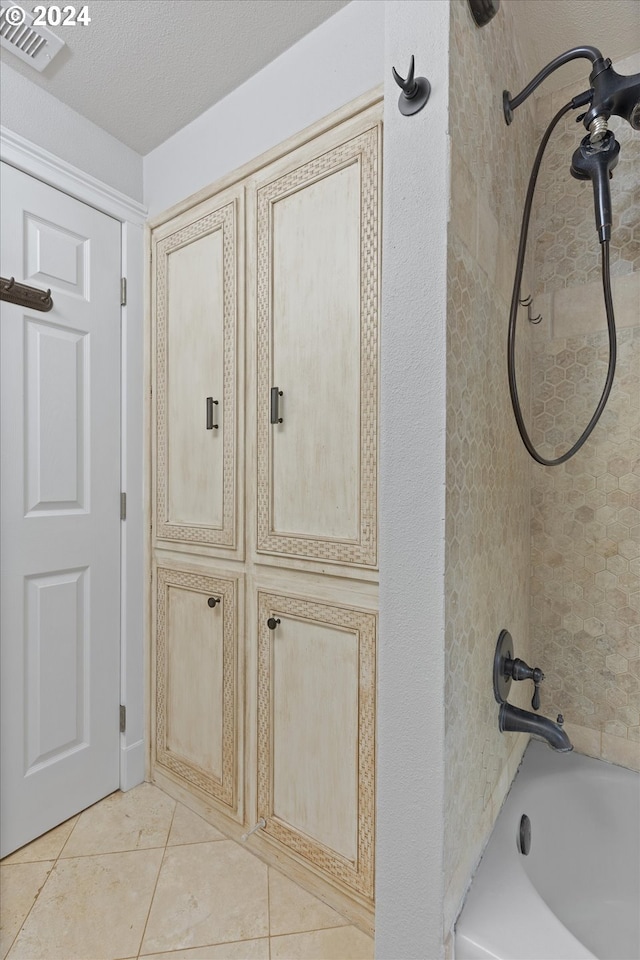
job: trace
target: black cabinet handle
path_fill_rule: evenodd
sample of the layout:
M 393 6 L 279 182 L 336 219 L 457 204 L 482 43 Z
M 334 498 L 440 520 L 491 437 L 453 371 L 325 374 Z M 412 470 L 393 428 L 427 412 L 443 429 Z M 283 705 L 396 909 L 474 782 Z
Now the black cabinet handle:
M 270 420 L 271 424 L 283 423 L 283 419 L 279 415 L 279 397 L 283 397 L 283 392 L 277 387 L 272 387 L 270 391 Z
M 222 601 L 220 597 L 214 597 L 212 596 L 208 598 L 207 602 L 209 607 L 213 608 Z
M 270 630 L 275 630 L 277 626 L 281 623 L 281 620 L 278 618 L 269 617 L 267 621 L 267 625 Z
M 217 429 L 219 428 L 218 423 L 214 423 L 214 407 L 218 406 L 219 402 L 211 397 L 206 397 L 206 430 Z

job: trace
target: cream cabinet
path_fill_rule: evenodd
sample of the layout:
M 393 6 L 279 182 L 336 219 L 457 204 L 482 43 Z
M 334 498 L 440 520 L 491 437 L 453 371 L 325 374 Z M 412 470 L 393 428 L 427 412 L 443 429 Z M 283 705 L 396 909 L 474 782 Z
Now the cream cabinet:
M 334 145 L 335 137 L 294 151 L 253 178 L 248 205 L 255 212 L 256 244 L 257 438 L 257 552 L 373 567 L 377 565 L 377 484 L 379 187 L 378 182 L 379 128 L 376 124 Z
M 375 706 L 377 595 L 378 404 L 382 103 L 370 94 L 156 221 L 151 230 L 151 475 L 152 637 L 151 778 L 239 841 L 370 931 L 373 917 L 375 825 Z
M 243 191 L 237 187 L 164 224 L 153 236 L 154 366 L 154 474 L 155 537 L 159 540 L 222 548 L 225 552 L 242 550 L 238 540 L 238 478 L 242 467 L 238 457 L 238 402 L 242 365 L 238 331 L 242 316 L 243 228 Z
M 266 821 L 264 833 L 270 841 L 367 898 L 373 898 L 376 630 L 376 614 L 331 603 L 258 591 L 258 743 L 257 747 L 258 815 Z
M 243 598 L 238 577 L 209 575 L 174 564 L 156 567 L 156 622 L 154 652 L 154 716 L 153 761 L 157 772 L 189 787 L 233 816 L 238 813 L 239 764 L 238 759 L 238 715 L 239 609 Z

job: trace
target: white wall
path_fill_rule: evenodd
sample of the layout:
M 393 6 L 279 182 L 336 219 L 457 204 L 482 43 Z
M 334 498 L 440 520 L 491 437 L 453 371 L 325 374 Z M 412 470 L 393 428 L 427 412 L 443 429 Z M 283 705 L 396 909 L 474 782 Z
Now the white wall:
M 0 66 L 0 118 L 3 126 L 135 200 L 141 200 L 143 195 L 142 177 L 143 171 L 141 156 L 90 121 L 2 62 Z
M 145 202 L 152 217 L 247 162 L 382 82 L 384 55 L 384 2 L 380 0 L 354 0 L 225 98 L 144 157 L 144 186 Z
M 380 530 L 380 620 L 378 708 L 376 900 L 376 956 L 388 960 L 434 960 L 443 955 L 444 637 L 446 338 L 446 235 L 449 185 L 448 108 L 449 4 L 440 0 L 386 1 L 384 195 Z M 416 75 L 426 75 L 433 88 L 425 109 L 412 117 L 403 117 L 397 108 L 398 90 L 390 76 L 392 64 L 404 77 L 412 52 L 416 58 Z

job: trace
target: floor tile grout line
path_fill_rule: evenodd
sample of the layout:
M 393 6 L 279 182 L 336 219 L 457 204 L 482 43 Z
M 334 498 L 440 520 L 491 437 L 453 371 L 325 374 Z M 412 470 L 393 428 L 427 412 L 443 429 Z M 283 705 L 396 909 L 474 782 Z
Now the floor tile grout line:
M 84 811 L 80 811 L 80 813 L 76 817 L 76 819 L 69 834 L 62 845 L 60 850 L 56 859 L 56 865 L 61 856 L 77 826 Z
M 46 876 L 44 881 L 38 890 L 29 909 L 20 926 L 5 956 L 8 956 L 13 949 L 18 938 L 37 902 L 45 886 L 48 882 L 60 858 L 61 854 L 77 824 L 81 814 L 78 814 L 70 832 L 68 836 L 63 843 L 58 853 L 57 857 L 38 861 L 27 861 L 27 863 L 38 863 L 47 862 L 47 860 L 53 860 L 52 865 Z M 17 866 L 22 864 L 6 864 L 6 866 Z M 51 829 L 57 829 L 56 827 Z
M 101 856 L 112 856 L 131 852 L 136 853 L 166 848 L 166 844 L 160 843 L 156 843 L 150 846 L 131 848 L 125 848 L 117 850 L 107 850 L 64 857 L 60 856 L 60 860 L 68 861 Z
M 174 953 L 186 950 L 203 950 L 212 947 L 226 947 L 239 944 L 249 943 L 270 938 L 266 937 L 249 937 L 241 940 L 225 941 L 220 941 L 213 943 L 197 945 L 195 946 L 168 950 L 154 951 L 154 953 L 145 955 L 141 954 L 135 960 L 145 960 L 150 956 L 166 956 L 171 957 Z
M 274 934 L 270 934 L 270 938 L 276 939 L 281 937 L 300 936 L 311 933 L 317 933 L 322 932 L 325 930 L 334 930 L 345 929 L 348 927 L 352 927 L 371 939 L 370 935 L 365 933 L 358 927 L 349 921 L 348 923 L 323 927 L 294 931 L 288 933 Z
M 28 911 L 15 935 L 5 956 L 7 958 L 13 949 L 19 936 L 41 893 L 49 879 L 57 861 L 56 859 L 47 874 L 44 881 L 38 890 Z M 23 864 L 13 864 L 13 866 L 18 866 Z M 12 866 L 10 863 L 5 866 Z M 35 861 L 38 862 L 47 862 L 45 861 Z
M 167 851 L 168 843 L 178 807 L 178 801 L 176 801 L 167 833 L 166 840 L 157 875 L 149 905 L 149 909 L 147 915 L 136 955 L 139 959 L 146 932 L 160 876 L 166 855 Z

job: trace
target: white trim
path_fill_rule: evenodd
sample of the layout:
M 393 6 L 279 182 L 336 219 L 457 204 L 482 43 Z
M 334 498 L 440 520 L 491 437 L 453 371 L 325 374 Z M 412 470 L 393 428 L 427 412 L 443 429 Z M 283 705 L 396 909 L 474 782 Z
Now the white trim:
M 145 780 L 145 734 L 144 639 L 145 635 L 144 580 L 145 575 L 144 498 L 143 472 L 144 468 L 144 351 L 143 347 L 144 309 L 144 229 L 147 209 L 139 202 L 123 194 L 17 134 L 0 126 L 0 159 L 30 175 L 116 219 L 121 222 L 121 275 L 127 278 L 127 305 L 121 308 L 121 488 L 127 493 L 127 519 L 121 523 L 121 665 L 120 692 L 121 702 L 127 706 L 127 729 L 120 737 L 120 788 L 125 791 Z
M 138 740 L 138 741 L 123 749 L 121 755 L 121 771 L 120 790 L 126 791 L 134 787 L 145 780 L 145 765 L 146 749 L 144 740 Z
M 146 219 L 147 209 L 143 204 L 127 196 L 5 127 L 0 125 L 0 159 L 84 202 L 119 220 L 138 224 L 142 224 Z
M 145 691 L 144 680 L 145 594 L 144 537 L 144 428 L 143 424 L 144 390 L 143 368 L 144 364 L 143 322 L 144 312 L 144 230 L 142 224 L 125 221 L 122 225 L 122 276 L 127 278 L 127 303 L 121 310 L 121 489 L 127 493 L 127 519 L 121 523 L 121 703 L 127 706 L 126 732 L 120 736 L 120 760 L 121 790 L 127 790 L 144 779 L 144 723 Z M 140 743 L 141 747 L 134 763 L 129 752 Z

